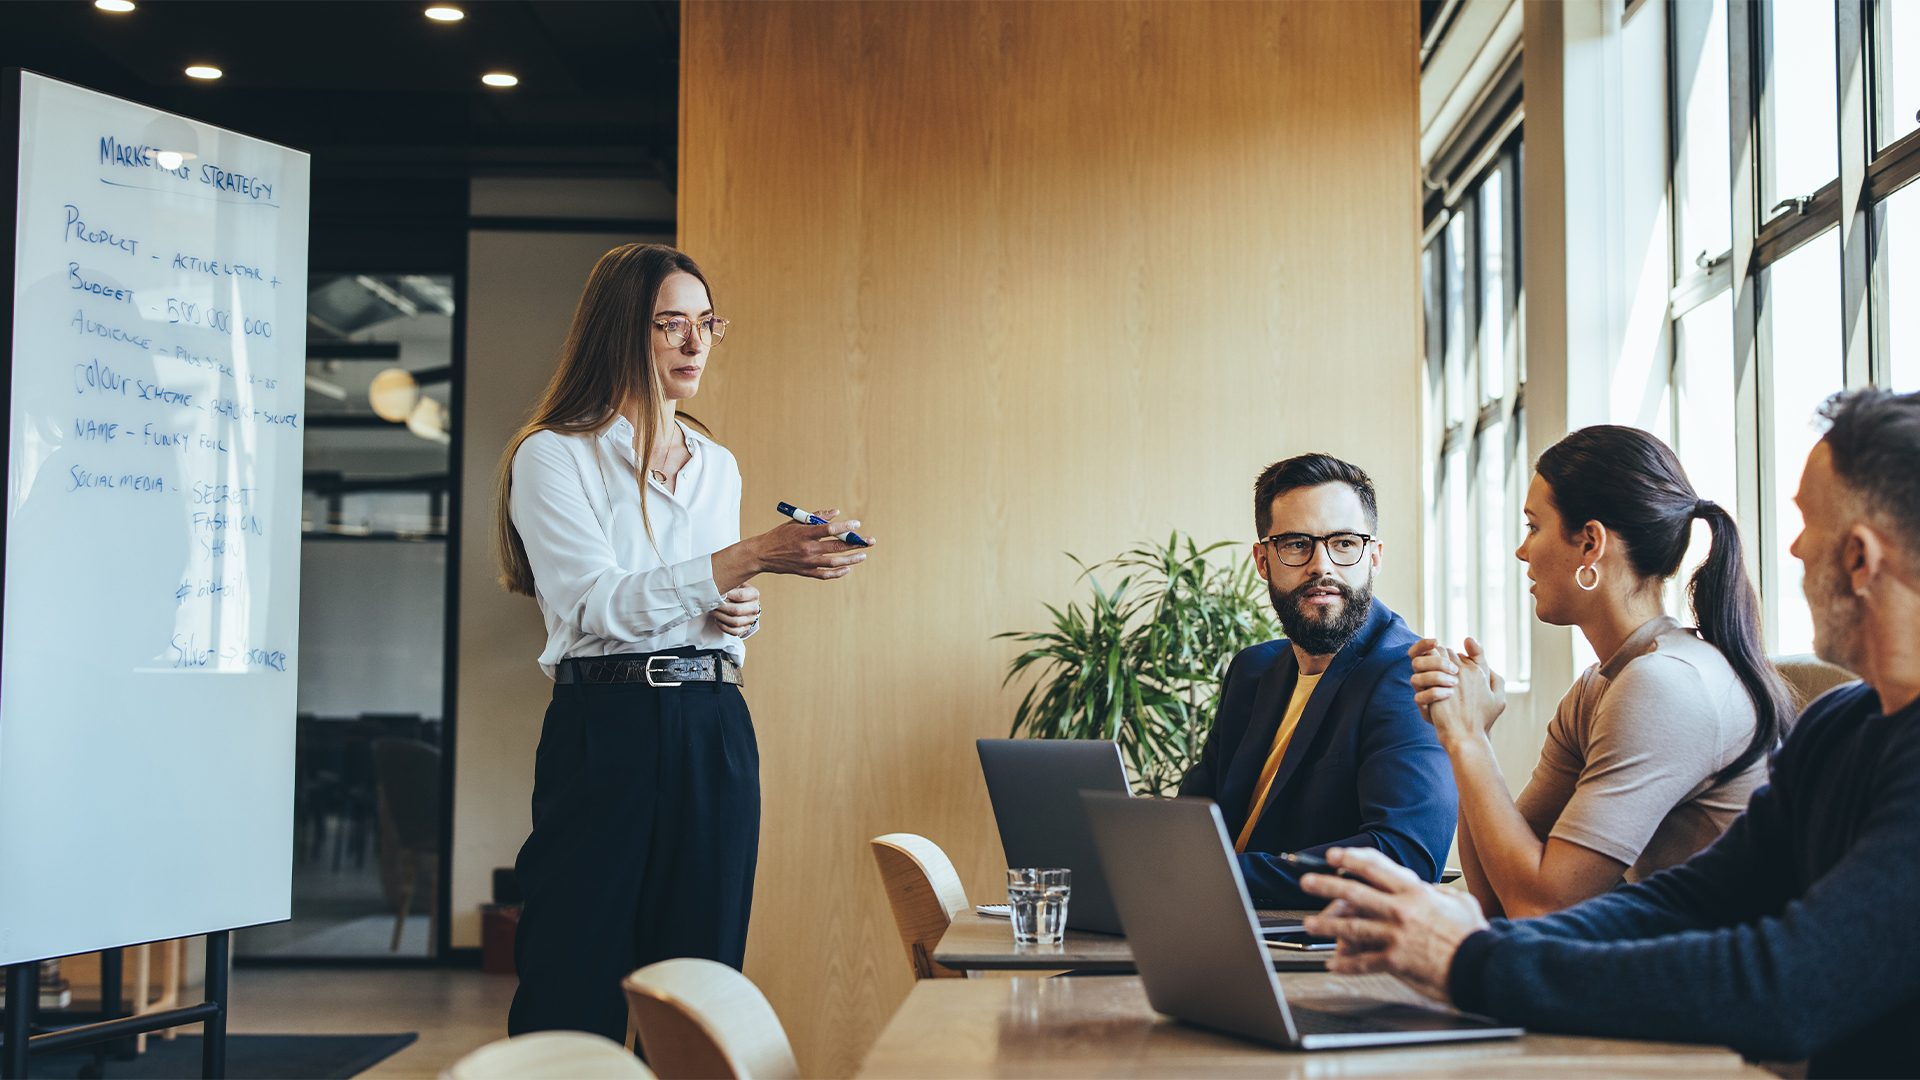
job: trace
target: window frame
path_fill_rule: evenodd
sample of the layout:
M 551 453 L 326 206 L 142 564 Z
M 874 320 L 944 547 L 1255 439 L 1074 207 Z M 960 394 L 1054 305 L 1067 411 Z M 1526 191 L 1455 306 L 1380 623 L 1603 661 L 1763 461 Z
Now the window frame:
M 1777 547 L 1790 541 L 1776 532 L 1782 508 L 1775 493 L 1780 470 L 1799 463 L 1777 461 L 1772 402 L 1774 356 L 1767 305 L 1791 303 L 1792 297 L 1770 295 L 1769 269 L 1831 229 L 1840 229 L 1840 260 L 1842 385 L 1847 389 L 1888 384 L 1890 377 L 1889 294 L 1885 237 L 1878 229 L 1877 205 L 1920 175 L 1920 129 L 1877 149 L 1879 131 L 1888 123 L 1880 76 L 1890 58 L 1890 0 L 1835 0 L 1838 175 L 1812 192 L 1764 207 L 1757 179 L 1765 168 L 1764 98 L 1768 88 L 1766 34 L 1775 0 L 1726 0 L 1732 247 L 1703 266 L 1689 265 L 1681 251 L 1681 215 L 1669 214 L 1674 271 L 1668 311 L 1669 325 L 1721 293 L 1733 289 L 1735 430 L 1740 519 L 1761 594 L 1767 640 L 1778 651 L 1782 594 Z M 1676 186 L 1684 155 L 1678 87 L 1678 6 L 1668 0 L 1667 17 L 1670 150 L 1667 178 L 1670 206 L 1677 206 Z M 1669 333 L 1671 372 L 1681 371 L 1678 334 Z M 1685 446 L 1676 409 L 1674 445 Z

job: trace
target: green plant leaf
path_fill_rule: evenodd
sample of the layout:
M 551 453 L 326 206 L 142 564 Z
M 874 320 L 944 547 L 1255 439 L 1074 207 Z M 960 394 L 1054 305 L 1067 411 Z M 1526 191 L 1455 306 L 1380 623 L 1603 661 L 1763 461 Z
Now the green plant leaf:
M 1008 631 L 993 636 L 1035 646 L 1011 659 L 1003 687 L 1028 674 L 1035 679 L 1016 710 L 1012 734 L 1041 738 L 1111 739 L 1117 742 L 1140 794 L 1170 794 L 1202 749 L 1225 670 L 1240 649 L 1278 636 L 1263 587 L 1247 556 L 1229 554 L 1240 545 L 1224 540 L 1203 546 L 1174 529 L 1164 545 L 1145 541 L 1094 565 L 1066 553 L 1080 571 L 1074 582 L 1092 594 L 1085 606 L 1073 600 L 1063 608 L 1043 604 L 1053 623 L 1048 631 Z M 1104 587 L 1099 577 L 1110 570 L 1119 576 L 1112 588 Z

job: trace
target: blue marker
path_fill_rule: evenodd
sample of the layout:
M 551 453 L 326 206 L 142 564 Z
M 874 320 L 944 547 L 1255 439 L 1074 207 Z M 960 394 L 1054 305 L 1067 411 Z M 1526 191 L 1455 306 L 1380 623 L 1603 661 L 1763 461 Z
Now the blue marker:
M 813 525 L 830 525 L 830 521 L 781 501 L 777 506 L 778 512 L 783 516 L 789 517 L 800 524 Z M 835 538 L 854 546 L 869 547 L 871 542 L 850 531 L 839 534 L 833 534 Z

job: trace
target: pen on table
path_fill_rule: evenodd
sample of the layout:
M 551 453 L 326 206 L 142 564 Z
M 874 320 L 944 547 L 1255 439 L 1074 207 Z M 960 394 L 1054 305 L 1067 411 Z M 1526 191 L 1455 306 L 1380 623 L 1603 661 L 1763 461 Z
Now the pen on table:
M 781 501 L 777 506 L 777 512 L 801 524 L 812 525 L 828 525 L 832 523 L 825 519 Z M 871 542 L 850 531 L 845 533 L 833 534 L 835 538 L 854 546 L 869 547 Z
M 1311 872 L 1343 877 L 1350 877 L 1345 870 L 1334 868 L 1331 863 L 1322 857 L 1308 853 L 1279 853 L 1276 858 Z

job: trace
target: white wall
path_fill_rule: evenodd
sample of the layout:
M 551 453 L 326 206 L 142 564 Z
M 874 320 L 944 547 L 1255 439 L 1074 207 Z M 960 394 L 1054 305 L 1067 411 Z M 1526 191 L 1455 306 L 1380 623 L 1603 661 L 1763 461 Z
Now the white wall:
M 612 247 L 639 239 L 671 243 L 671 237 L 476 231 L 470 237 L 463 440 L 457 713 L 451 879 L 451 943 L 455 948 L 480 945 L 478 905 L 490 901 L 492 869 L 511 865 L 529 829 L 533 758 L 551 685 L 534 661 L 544 646 L 544 628 L 533 600 L 507 594 L 500 586 L 493 542 L 494 484 L 500 456 L 549 379 L 586 276 L 597 259 Z M 529 200 L 531 190 L 522 181 L 515 197 Z

